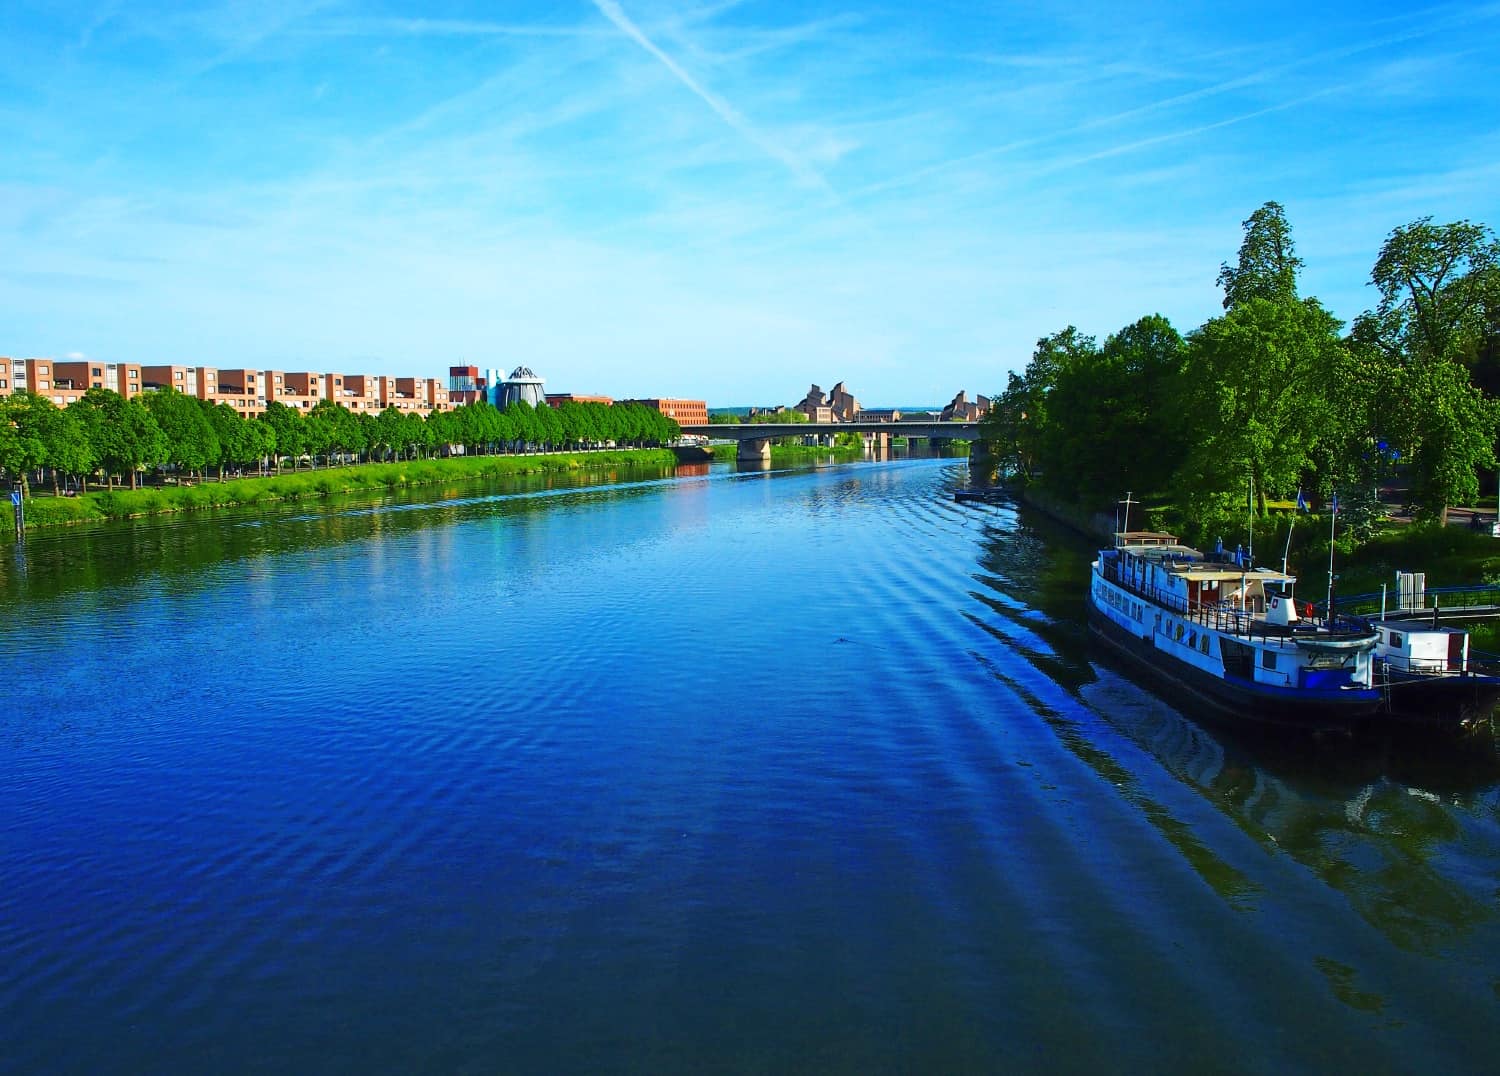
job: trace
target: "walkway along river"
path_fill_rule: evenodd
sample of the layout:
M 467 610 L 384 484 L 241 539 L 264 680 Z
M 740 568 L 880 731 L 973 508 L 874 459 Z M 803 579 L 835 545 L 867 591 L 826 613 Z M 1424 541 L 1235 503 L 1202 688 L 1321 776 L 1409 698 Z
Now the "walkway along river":
M 964 463 L 936 459 L 738 475 L 720 464 L 700 475 L 634 474 L 408 492 L 404 497 L 38 533 L 0 565 L 0 1018 L 7 1062 L 22 1071 L 448 1070 L 521 1071 L 1171 1069 L 1234 1071 L 1484 1069 L 1500 1027 L 1500 772 L 1492 749 L 1430 752 L 1399 744 L 1317 746 L 1233 739 L 1141 689 L 1092 651 L 1082 617 L 1089 548 L 1010 507 L 955 505 Z

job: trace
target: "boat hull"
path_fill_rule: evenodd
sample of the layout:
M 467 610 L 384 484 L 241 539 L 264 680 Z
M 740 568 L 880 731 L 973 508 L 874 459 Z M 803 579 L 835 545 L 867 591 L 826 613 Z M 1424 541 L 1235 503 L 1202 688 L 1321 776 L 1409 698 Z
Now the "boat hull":
M 1500 677 L 1474 673 L 1439 675 L 1410 674 L 1396 668 L 1387 667 L 1385 673 L 1389 687 L 1389 710 L 1392 717 L 1399 720 L 1437 724 L 1447 727 L 1462 728 L 1488 722 L 1500 704 Z
M 1098 609 L 1091 600 L 1088 605 L 1089 623 L 1094 635 L 1154 681 L 1211 712 L 1220 719 L 1264 725 L 1292 726 L 1313 731 L 1350 731 L 1379 713 L 1383 700 L 1380 692 L 1373 689 L 1335 689 L 1319 690 L 1275 688 L 1230 676 L 1217 676 L 1177 660 L 1152 645 L 1150 641 L 1125 630 Z

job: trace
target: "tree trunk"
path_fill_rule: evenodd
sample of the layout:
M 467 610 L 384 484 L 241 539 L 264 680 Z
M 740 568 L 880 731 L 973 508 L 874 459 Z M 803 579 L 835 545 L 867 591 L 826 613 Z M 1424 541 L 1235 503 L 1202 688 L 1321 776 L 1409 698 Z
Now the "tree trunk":
M 139 477 L 139 471 L 133 468 L 131 470 L 131 489 L 136 491 L 139 487 L 138 483 Z

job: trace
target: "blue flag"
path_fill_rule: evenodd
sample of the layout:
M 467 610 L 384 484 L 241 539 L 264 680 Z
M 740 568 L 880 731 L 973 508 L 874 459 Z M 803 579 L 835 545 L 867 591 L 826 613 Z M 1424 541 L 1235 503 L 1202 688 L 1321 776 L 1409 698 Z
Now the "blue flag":
M 1339 500 L 1337 492 L 1335 491 L 1332 496 L 1331 506 L 1333 514 L 1337 514 L 1339 510 Z
M 1297 492 L 1295 508 L 1297 512 L 1309 512 L 1309 507 L 1300 488 Z

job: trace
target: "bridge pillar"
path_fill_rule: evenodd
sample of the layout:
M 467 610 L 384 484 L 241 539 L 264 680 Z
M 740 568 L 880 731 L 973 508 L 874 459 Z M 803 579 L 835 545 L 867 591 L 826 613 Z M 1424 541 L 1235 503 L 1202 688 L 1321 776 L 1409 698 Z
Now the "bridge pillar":
M 997 475 L 997 459 L 993 454 L 988 443 L 983 440 L 977 439 L 971 442 L 968 468 L 972 478 L 987 482 L 993 481 Z
M 741 461 L 761 463 L 769 463 L 771 456 L 771 438 L 747 438 L 739 440 L 737 451 L 737 460 Z

